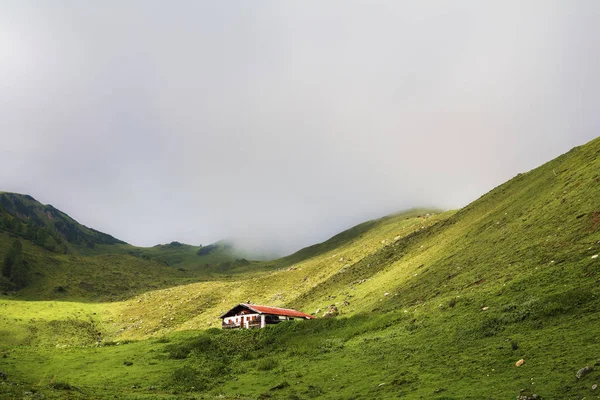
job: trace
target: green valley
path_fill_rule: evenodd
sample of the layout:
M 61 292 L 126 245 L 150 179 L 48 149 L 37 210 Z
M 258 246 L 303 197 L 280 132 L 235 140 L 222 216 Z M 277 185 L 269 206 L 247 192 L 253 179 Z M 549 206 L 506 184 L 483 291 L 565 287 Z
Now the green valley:
M 4 260 L 0 308 L 0 398 L 139 399 L 385 399 L 389 398 L 426 399 L 563 399 L 600 398 L 600 197 L 600 141 L 599 137 L 531 171 L 516 176 L 460 210 L 413 209 L 360 224 L 325 241 L 278 260 L 256 261 L 225 241 L 202 247 L 174 242 L 149 248 L 136 247 L 80 224 L 53 207 L 42 205 L 29 196 L 0 192 L 0 260 Z M 250 299 L 251 303 L 293 308 L 319 317 L 309 321 L 292 321 L 256 330 L 220 330 L 220 315 L 236 304 Z M 334 305 L 339 316 L 325 319 L 323 313 Z

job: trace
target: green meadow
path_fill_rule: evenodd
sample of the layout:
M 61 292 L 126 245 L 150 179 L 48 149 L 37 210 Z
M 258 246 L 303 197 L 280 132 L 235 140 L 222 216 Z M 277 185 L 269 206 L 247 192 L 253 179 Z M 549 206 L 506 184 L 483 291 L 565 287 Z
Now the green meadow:
M 600 397 L 600 350 L 600 139 L 595 139 L 536 169 L 518 175 L 462 209 L 450 211 L 414 209 L 364 223 L 278 261 L 253 261 L 224 242 L 208 249 L 176 243 L 140 249 L 80 225 L 55 211 L 51 220 L 44 205 L 19 195 L 1 194 L 0 254 L 9 267 L 0 279 L 0 398 L 89 399 L 313 399 L 507 399 L 511 398 L 576 399 Z M 235 305 L 249 300 L 257 304 L 294 308 L 319 317 L 309 321 L 290 321 L 255 331 L 221 331 L 219 315 Z M 333 318 L 321 317 L 334 304 L 341 314 Z M 577 372 L 588 365 L 589 372 L 578 378 Z

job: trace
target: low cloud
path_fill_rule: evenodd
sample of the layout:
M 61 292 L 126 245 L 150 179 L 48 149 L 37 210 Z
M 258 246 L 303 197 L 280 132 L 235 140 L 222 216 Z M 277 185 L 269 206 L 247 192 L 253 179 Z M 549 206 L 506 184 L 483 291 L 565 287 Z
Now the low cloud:
M 28 193 L 67 212 L 80 222 L 140 246 L 176 240 L 205 245 L 223 238 L 236 238 L 249 247 L 285 253 L 324 239 L 359 222 L 410 207 L 427 206 L 450 208 L 462 207 L 518 173 L 530 169 L 598 135 L 600 99 L 598 1 L 504 2 L 496 5 L 469 0 L 450 4 L 344 1 L 324 3 L 262 1 L 245 4 L 197 2 L 104 2 L 93 5 L 64 1 L 51 4 L 18 1 L 6 3 L 0 19 L 0 117 L 0 189 Z

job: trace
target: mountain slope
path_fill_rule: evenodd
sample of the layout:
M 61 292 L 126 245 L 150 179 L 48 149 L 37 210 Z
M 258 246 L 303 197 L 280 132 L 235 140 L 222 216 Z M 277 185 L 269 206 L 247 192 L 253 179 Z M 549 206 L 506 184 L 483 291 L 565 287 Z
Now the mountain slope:
M 81 225 L 66 214 L 50 205 L 43 205 L 30 196 L 13 193 L 0 192 L 0 229 L 33 241 L 37 244 L 49 250 L 65 252 L 69 251 L 69 245 L 93 247 L 97 244 L 122 244 L 126 243 L 109 235 Z
M 372 281 L 362 286 L 361 295 L 366 300 L 363 309 L 374 307 L 373 301 L 384 291 L 395 294 L 383 302 L 382 307 L 390 308 L 408 306 L 429 300 L 470 290 L 505 291 L 512 287 L 547 291 L 552 288 L 561 292 L 592 290 L 595 284 L 595 270 L 597 263 L 591 257 L 598 253 L 600 205 L 600 140 L 596 139 L 532 171 L 518 176 L 493 190 L 437 226 L 416 233 L 382 250 L 361 264 L 357 263 L 348 269 L 349 275 L 371 274 Z M 347 290 L 347 281 L 327 282 L 321 291 L 337 294 Z M 296 303 L 310 306 L 319 303 L 318 290 L 305 295 L 307 302 Z M 552 284 L 561 275 L 568 280 L 560 290 Z M 383 267 L 381 271 L 366 272 L 365 263 Z M 584 279 L 587 273 L 590 279 Z
M 112 236 L 84 226 L 51 205 L 44 205 L 28 195 L 0 191 L 0 289 L 7 291 L 19 290 L 21 297 L 31 299 L 80 299 L 87 298 L 91 300 L 123 298 L 144 291 L 202 280 L 214 274 L 232 273 L 234 269 L 238 272 L 253 269 L 257 263 L 246 259 L 247 255 L 231 244 L 224 241 L 207 246 L 193 246 L 177 242 L 146 248 L 132 246 Z
M 575 399 L 599 397 L 592 384 L 599 382 L 600 310 L 600 137 L 530 172 L 521 174 L 459 211 L 430 215 L 401 214 L 360 225 L 324 243 L 238 275 L 214 276 L 208 281 L 150 291 L 121 302 L 82 306 L 78 320 L 103 331 L 107 341 L 140 340 L 125 346 L 55 349 L 48 340 L 56 336 L 53 326 L 71 324 L 65 310 L 32 322 L 19 316 L 48 309 L 47 302 L 24 302 L 9 298 L 3 299 L 5 316 L 0 331 L 12 333 L 4 368 L 18 381 L 39 390 L 41 376 L 59 374 L 84 394 L 106 399 L 117 393 L 124 398 L 218 398 L 237 399 L 278 398 L 370 399 L 374 398 L 499 399 L 538 395 L 545 399 Z M 238 302 L 249 301 L 271 305 L 292 307 L 321 316 L 334 304 L 341 316 L 284 324 L 257 331 L 236 332 L 205 328 L 219 326 L 218 315 Z M 95 338 L 81 330 L 61 338 L 59 343 L 92 344 Z M 41 386 L 45 394 L 61 396 L 56 387 Z M 576 373 L 588 365 L 587 375 L 576 378 Z M 36 351 L 18 346 L 29 343 Z M 102 375 L 93 372 L 101 365 Z M 123 367 L 123 359 L 133 364 Z

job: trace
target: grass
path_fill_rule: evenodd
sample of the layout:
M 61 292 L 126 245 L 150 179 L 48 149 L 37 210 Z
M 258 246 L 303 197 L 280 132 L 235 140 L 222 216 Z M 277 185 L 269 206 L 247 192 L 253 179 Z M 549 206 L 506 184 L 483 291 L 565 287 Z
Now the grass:
M 280 260 L 230 268 L 198 282 L 181 276 L 168 287 L 150 288 L 157 276 L 139 279 L 139 292 L 117 301 L 78 299 L 69 291 L 61 301 L 34 301 L 24 295 L 0 297 L 0 358 L 0 371 L 7 373 L 7 383 L 0 385 L 0 397 L 21 397 L 27 391 L 43 394 L 47 398 L 111 398 L 340 399 L 415 398 L 450 399 L 515 398 L 523 388 L 547 399 L 599 398 L 591 386 L 600 381 L 600 366 L 579 380 L 574 375 L 581 367 L 595 365 L 600 357 L 600 258 L 592 258 L 600 252 L 600 206 L 600 138 L 534 170 L 518 176 L 459 211 L 442 213 L 416 210 L 359 225 L 323 243 Z M 248 301 L 321 312 L 334 303 L 341 312 L 341 317 L 284 323 L 255 331 L 220 331 L 218 315 L 236 303 Z M 120 258 L 98 255 L 80 258 L 94 268 L 104 261 L 107 269 Z M 76 264 L 67 254 L 55 264 L 63 276 Z M 83 270 L 74 269 L 66 285 L 86 276 Z M 104 342 L 99 346 L 91 333 L 102 330 Z M 122 268 L 133 273 L 147 264 Z M 523 366 L 514 366 L 519 359 L 526 360 Z M 128 256 L 145 263 L 154 261 Z M 125 282 L 136 276 L 123 275 Z M 157 268 L 174 269 L 157 263 Z

